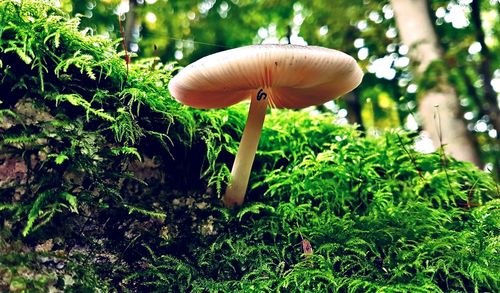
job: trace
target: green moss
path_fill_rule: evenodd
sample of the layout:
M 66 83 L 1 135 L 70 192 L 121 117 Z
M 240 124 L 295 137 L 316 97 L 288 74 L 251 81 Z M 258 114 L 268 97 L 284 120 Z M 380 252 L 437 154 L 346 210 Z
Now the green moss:
M 245 205 L 236 211 L 223 208 L 217 199 L 225 187 L 244 124 L 246 105 L 208 111 L 193 110 L 174 102 L 167 90 L 168 81 L 176 69 L 173 64 L 159 64 L 152 70 L 153 60 L 133 61 L 128 72 L 122 54 L 115 52 L 119 43 L 78 30 L 78 19 L 71 19 L 46 1 L 0 1 L 0 175 L 0 215 L 3 228 L 0 233 L 0 290 L 46 291 L 50 288 L 69 291 L 182 291 L 204 292 L 321 291 L 383 292 L 470 291 L 498 291 L 500 284 L 499 234 L 500 226 L 498 187 L 489 175 L 466 163 L 449 160 L 443 166 L 439 154 L 424 155 L 412 151 L 413 134 L 396 131 L 365 137 L 353 127 L 336 125 L 331 114 L 314 115 L 301 111 L 272 110 L 266 119 Z M 314 252 L 311 256 L 302 254 L 302 237 L 311 242 Z

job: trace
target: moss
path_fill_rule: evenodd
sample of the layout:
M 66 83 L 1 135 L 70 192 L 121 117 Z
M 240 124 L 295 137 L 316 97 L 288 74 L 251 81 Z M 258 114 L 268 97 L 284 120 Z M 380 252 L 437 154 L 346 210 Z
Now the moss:
M 498 234 L 500 230 L 498 188 L 490 176 L 469 164 L 450 160 L 443 164 L 439 154 L 424 155 L 412 151 L 413 133 L 393 131 L 376 136 L 363 136 L 354 127 L 334 125 L 335 117 L 328 114 L 315 115 L 301 111 L 273 110 L 267 118 L 251 179 L 247 203 L 238 210 L 226 210 L 219 202 L 245 121 L 245 105 L 210 111 L 193 110 L 180 105 L 171 98 L 166 86 L 176 67 L 172 64 L 159 64 L 152 70 L 153 60 L 134 61 L 128 72 L 121 53 L 115 52 L 118 43 L 78 30 L 78 19 L 68 17 L 47 1 L 0 1 L 0 143 L 1 153 L 0 174 L 8 174 L 0 182 L 0 214 L 3 227 L 0 233 L 0 290 L 133 291 L 253 292 L 270 291 L 498 291 L 500 271 Z M 313 255 L 302 254 L 302 239 L 311 241 Z

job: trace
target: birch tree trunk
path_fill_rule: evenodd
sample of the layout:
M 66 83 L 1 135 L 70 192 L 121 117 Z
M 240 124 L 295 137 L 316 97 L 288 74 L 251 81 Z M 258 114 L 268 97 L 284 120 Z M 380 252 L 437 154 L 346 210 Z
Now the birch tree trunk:
M 129 10 L 126 15 L 126 20 L 124 33 L 124 37 L 126 42 L 127 50 L 131 52 L 131 47 L 130 45 L 137 42 L 136 38 L 134 38 L 133 33 L 134 33 L 134 29 L 136 29 L 137 23 L 136 0 L 129 0 Z
M 481 13 L 480 9 L 481 5 L 480 0 L 473 0 L 470 5 L 471 7 L 471 21 L 476 30 L 476 39 L 481 45 L 481 61 L 478 70 L 478 72 L 483 82 L 483 90 L 485 103 L 481 105 L 478 105 L 489 117 L 496 130 L 500 133 L 500 109 L 497 98 L 497 95 L 491 83 L 492 79 L 491 61 L 492 59 L 491 52 L 485 41 L 485 33 L 482 27 Z
M 447 153 L 456 159 L 471 162 L 478 166 L 481 165 L 478 152 L 478 148 L 472 135 L 467 129 L 462 113 L 458 97 L 454 88 L 447 82 L 447 77 L 443 76 L 437 86 L 419 93 L 418 111 L 422 124 L 423 130 L 429 134 L 435 147 L 444 145 Z M 429 13 L 427 0 L 390 0 L 395 16 L 401 40 L 409 49 L 410 58 L 414 64 L 413 72 L 417 79 L 421 77 L 430 64 L 434 61 L 441 60 L 443 56 Z

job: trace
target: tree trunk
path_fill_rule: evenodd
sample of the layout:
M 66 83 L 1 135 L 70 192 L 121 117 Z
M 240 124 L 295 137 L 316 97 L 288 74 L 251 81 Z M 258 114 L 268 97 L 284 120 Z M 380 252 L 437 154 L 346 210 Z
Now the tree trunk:
M 358 129 L 361 131 L 365 131 L 365 128 L 362 119 L 361 113 L 362 107 L 360 101 L 360 99 L 356 91 L 353 91 L 343 96 L 343 99 L 346 105 L 347 110 L 348 114 L 347 118 L 350 124 L 355 124 L 359 125 Z
M 447 153 L 456 159 L 471 162 L 479 166 L 481 165 L 477 146 L 473 137 L 468 131 L 462 113 L 456 91 L 447 81 L 447 77 L 442 77 L 438 86 L 419 93 L 418 110 L 424 132 L 428 132 L 436 148 L 443 145 Z M 427 68 L 433 61 L 442 60 L 443 54 L 431 21 L 426 0 L 391 0 L 401 41 L 410 48 L 410 58 L 415 65 L 413 71 L 417 79 L 422 77 Z
M 126 15 L 126 22 L 125 27 L 124 36 L 126 43 L 127 49 L 130 53 L 131 49 L 130 45 L 137 42 L 136 38 L 134 38 L 134 30 L 136 29 L 137 25 L 137 19 L 136 4 L 137 6 L 136 0 L 129 0 L 129 10 Z
M 485 41 L 485 34 L 482 25 L 480 10 L 480 0 L 475 0 L 470 4 L 471 8 L 471 19 L 476 31 L 475 33 L 476 39 L 481 45 L 481 60 L 478 71 L 483 83 L 484 98 L 487 103 L 486 105 L 482 104 L 478 105 L 489 117 L 493 125 L 498 132 L 500 132 L 500 108 L 497 101 L 497 95 L 491 84 L 492 79 L 491 68 L 491 60 L 492 58 L 491 53 Z

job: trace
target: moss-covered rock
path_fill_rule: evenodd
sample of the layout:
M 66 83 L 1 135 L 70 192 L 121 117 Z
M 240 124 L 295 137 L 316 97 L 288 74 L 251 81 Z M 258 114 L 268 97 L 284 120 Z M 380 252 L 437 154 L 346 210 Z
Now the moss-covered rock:
M 78 29 L 78 19 L 69 18 L 49 2 L 4 0 L 0 4 L 0 225 L 0 291 L 191 291 L 197 292 L 238 291 L 244 292 L 279 291 L 498 291 L 500 286 L 499 230 L 500 226 L 498 187 L 489 175 L 469 164 L 451 160 L 437 153 L 426 155 L 412 151 L 413 134 L 395 131 L 376 136 L 363 136 L 353 127 L 336 125 L 333 115 L 304 112 L 273 110 L 267 118 L 253 170 L 247 204 L 236 210 L 224 209 L 218 199 L 225 186 L 245 120 L 245 106 L 208 111 L 193 110 L 175 103 L 165 87 L 176 68 L 171 64 L 157 64 L 152 60 L 133 61 L 128 70 L 117 43 Z M 313 254 L 303 254 L 304 240 L 312 244 Z

